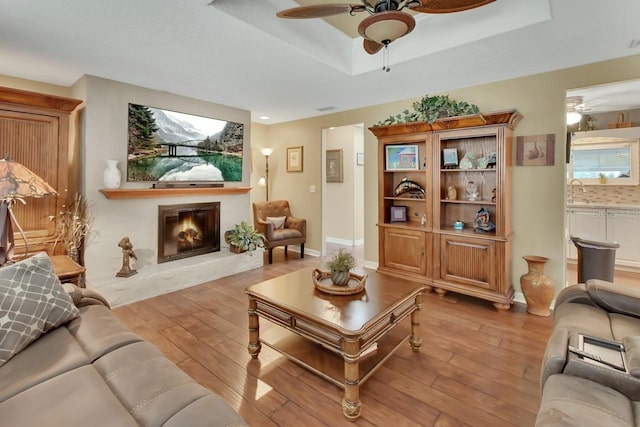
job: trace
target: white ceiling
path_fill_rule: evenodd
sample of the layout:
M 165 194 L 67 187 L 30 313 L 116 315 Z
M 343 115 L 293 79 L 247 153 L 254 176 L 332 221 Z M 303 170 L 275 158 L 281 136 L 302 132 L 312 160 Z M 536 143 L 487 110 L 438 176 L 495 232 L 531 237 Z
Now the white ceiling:
M 276 123 L 372 105 L 620 57 L 640 54 L 640 47 L 631 47 L 633 39 L 640 40 L 640 29 L 637 24 L 640 8 L 639 0 L 616 0 L 615 4 L 602 0 L 499 0 L 484 7 L 456 14 L 437 15 L 417 14 L 415 31 L 390 45 L 391 72 L 382 72 L 382 53 L 370 56 L 362 52 L 362 39 L 353 39 L 323 20 L 283 20 L 274 16 L 277 11 L 299 5 L 291 0 L 217 0 L 210 5 L 211 0 L 55 0 L 0 0 L 0 74 L 69 86 L 85 74 L 97 76 L 249 110 L 254 121 Z M 356 25 L 365 15 L 350 17 Z M 262 115 L 271 116 L 269 121 L 259 120 Z M 324 113 L 318 109 L 334 107 Z

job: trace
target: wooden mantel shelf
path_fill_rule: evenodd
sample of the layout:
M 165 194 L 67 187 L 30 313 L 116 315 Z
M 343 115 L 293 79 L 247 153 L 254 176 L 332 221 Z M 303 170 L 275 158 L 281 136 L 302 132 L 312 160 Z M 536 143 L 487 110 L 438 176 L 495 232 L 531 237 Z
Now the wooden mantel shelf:
M 129 199 L 148 198 L 171 197 L 182 197 L 200 195 L 225 195 L 244 194 L 249 192 L 252 187 L 229 187 L 225 188 L 134 188 L 102 189 L 98 190 L 108 199 Z

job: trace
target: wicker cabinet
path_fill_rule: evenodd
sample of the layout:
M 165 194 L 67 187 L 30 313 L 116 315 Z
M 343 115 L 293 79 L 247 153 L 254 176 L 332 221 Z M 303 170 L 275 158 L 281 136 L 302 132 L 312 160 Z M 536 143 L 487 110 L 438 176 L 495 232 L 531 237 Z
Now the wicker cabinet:
M 413 123 L 369 128 L 379 140 L 379 271 L 412 279 L 434 288 L 440 296 L 449 291 L 461 293 L 492 301 L 498 310 L 508 310 L 513 298 L 513 287 L 510 282 L 512 229 L 511 224 L 511 174 L 513 129 L 521 117 L 516 110 L 438 120 L 432 125 L 425 123 Z M 398 159 L 397 153 L 416 154 L 416 163 L 411 162 L 411 158 Z M 415 191 L 400 192 L 408 187 Z

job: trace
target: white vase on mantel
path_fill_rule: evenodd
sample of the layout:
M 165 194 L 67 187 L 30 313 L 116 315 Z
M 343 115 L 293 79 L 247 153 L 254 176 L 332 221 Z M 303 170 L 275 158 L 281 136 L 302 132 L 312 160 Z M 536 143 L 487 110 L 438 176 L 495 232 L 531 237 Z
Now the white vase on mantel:
M 106 160 L 107 166 L 105 170 L 103 175 L 105 188 L 110 189 L 115 189 L 120 187 L 121 179 L 121 175 L 120 171 L 117 167 L 118 160 Z

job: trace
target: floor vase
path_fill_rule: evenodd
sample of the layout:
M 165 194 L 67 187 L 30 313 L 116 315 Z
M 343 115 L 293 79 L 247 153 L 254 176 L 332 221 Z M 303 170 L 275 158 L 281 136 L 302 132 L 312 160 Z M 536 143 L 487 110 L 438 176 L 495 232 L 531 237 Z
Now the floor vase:
M 520 277 L 521 289 L 527 303 L 527 312 L 534 315 L 546 317 L 550 315 L 549 307 L 554 295 L 554 288 L 553 284 L 544 274 L 544 267 L 549 258 L 538 256 L 524 256 L 523 258 L 527 262 L 528 268 L 528 272 Z

